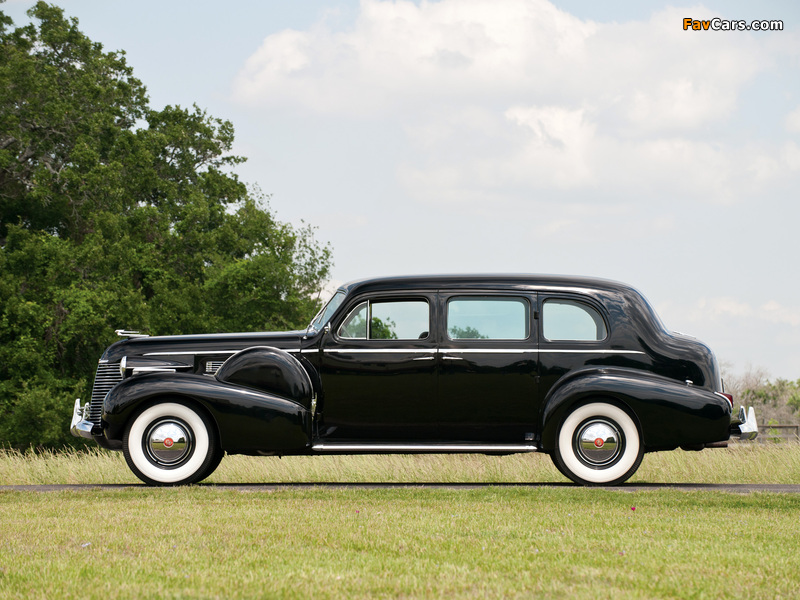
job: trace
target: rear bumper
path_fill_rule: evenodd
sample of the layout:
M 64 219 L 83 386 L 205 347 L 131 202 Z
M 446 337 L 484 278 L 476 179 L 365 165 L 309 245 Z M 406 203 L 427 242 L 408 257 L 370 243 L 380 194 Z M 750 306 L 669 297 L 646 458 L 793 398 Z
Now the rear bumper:
M 737 414 L 732 412 L 731 417 L 730 433 L 732 438 L 736 438 L 747 441 L 755 439 L 758 435 L 758 425 L 753 406 L 745 414 L 745 408 L 741 405 Z

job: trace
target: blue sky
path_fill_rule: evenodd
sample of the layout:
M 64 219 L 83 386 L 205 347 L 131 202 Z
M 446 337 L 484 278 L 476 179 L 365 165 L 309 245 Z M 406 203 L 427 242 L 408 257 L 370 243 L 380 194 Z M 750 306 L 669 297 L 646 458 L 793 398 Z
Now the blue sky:
M 334 246 L 334 283 L 374 275 L 450 272 L 539 272 L 600 276 L 632 283 L 649 297 L 668 327 L 703 338 L 735 374 L 751 366 L 766 368 L 773 377 L 800 378 L 800 279 L 797 274 L 800 170 L 800 3 L 726 1 L 696 3 L 509 0 L 230 2 L 74 0 L 60 3 L 86 34 L 109 50 L 124 49 L 136 75 L 147 85 L 153 106 L 197 104 L 213 115 L 233 121 L 237 134 L 236 152 L 249 158 L 237 173 L 272 197 L 269 204 L 282 220 L 315 224 L 318 239 Z M 783 19 L 783 32 L 683 32 L 682 18 Z M 17 0 L 1 5 L 20 24 L 32 2 Z

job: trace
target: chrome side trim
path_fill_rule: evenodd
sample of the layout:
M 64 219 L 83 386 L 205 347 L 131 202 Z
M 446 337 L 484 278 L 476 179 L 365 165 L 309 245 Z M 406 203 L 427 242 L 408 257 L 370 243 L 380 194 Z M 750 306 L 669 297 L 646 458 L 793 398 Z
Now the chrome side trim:
M 144 356 L 172 356 L 195 355 L 204 355 L 227 354 L 234 354 L 243 350 L 217 350 L 215 351 L 181 351 L 159 352 L 155 352 L 145 353 Z
M 540 349 L 539 353 L 565 353 L 588 354 L 638 354 L 645 355 L 646 353 L 642 351 L 630 350 L 620 350 L 612 349 L 608 350 L 598 349 Z
M 236 350 L 195 351 L 154 352 L 146 353 L 143 356 L 173 356 L 196 355 L 207 355 L 228 354 L 232 355 L 256 347 L 268 347 L 272 348 L 274 346 L 253 346 Z M 288 353 L 306 353 L 319 352 L 319 349 L 315 348 L 313 349 L 289 349 L 291 350 L 281 349 Z
M 647 354 L 643 351 L 627 350 L 577 349 L 493 348 L 431 348 L 427 349 L 409 348 L 355 348 L 351 349 L 339 348 L 322 349 L 326 353 L 456 353 L 518 353 L 522 354 L 551 353 L 614 354 Z M 144 354 L 144 356 L 164 356 L 234 354 L 250 348 L 239 350 L 193 351 L 153 352 Z M 317 353 L 319 349 L 314 348 L 299 350 L 295 349 L 283 351 L 290 353 Z
M 514 452 L 537 452 L 539 447 L 534 444 L 395 444 L 391 443 L 379 444 L 331 443 L 318 443 L 311 446 L 314 452 L 356 452 L 360 451 L 373 453 L 417 453 L 421 452 L 432 453 L 438 452 L 451 453 Z
M 347 349 L 339 348 L 334 349 L 324 349 L 325 353 L 361 354 L 368 353 L 372 354 L 381 353 L 421 353 L 434 354 L 438 351 L 433 348 L 424 349 L 406 348 L 376 348 L 372 349 L 368 348 Z
M 132 371 L 132 375 L 136 375 L 144 373 L 155 373 L 159 372 L 172 373 L 176 373 L 176 368 L 149 367 L 135 367 Z M 188 366 L 185 368 L 189 368 Z
M 465 353 L 498 354 L 523 354 L 528 353 L 533 354 L 537 354 L 540 352 L 536 349 L 503 348 L 440 348 L 436 351 L 439 353 Z
M 552 353 L 599 354 L 647 354 L 642 351 L 631 350 L 577 349 L 559 349 L 547 350 L 528 348 L 523 349 L 517 348 L 434 348 L 426 349 L 404 348 L 356 348 L 352 349 L 334 348 L 322 350 L 326 353 L 351 353 L 355 354 L 366 353 L 420 353 L 443 354 L 466 354 L 470 353 L 481 354 L 529 354 Z

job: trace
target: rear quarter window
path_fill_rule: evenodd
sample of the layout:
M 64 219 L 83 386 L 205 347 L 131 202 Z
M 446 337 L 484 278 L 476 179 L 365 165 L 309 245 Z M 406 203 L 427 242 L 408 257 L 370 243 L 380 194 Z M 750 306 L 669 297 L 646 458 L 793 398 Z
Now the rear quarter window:
M 543 336 L 550 341 L 600 341 L 606 339 L 608 331 L 605 321 L 600 313 L 590 305 L 579 301 L 561 298 L 544 300 L 542 318 Z

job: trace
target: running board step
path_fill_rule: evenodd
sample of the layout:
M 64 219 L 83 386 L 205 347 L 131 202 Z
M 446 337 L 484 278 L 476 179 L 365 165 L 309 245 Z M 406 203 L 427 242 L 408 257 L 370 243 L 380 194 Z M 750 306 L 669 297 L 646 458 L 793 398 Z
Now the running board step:
M 538 452 L 538 447 L 533 444 L 409 444 L 375 443 L 367 444 L 345 443 L 319 443 L 312 445 L 313 452 L 328 453 L 469 453 L 507 453 Z

